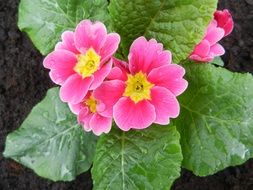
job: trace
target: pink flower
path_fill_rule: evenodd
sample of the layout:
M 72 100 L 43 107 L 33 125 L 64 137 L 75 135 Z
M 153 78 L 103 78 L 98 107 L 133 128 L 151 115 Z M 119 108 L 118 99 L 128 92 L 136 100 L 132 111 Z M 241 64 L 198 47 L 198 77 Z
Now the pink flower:
M 92 93 L 93 92 L 88 92 L 86 96 L 80 103 L 74 104 L 69 103 L 69 106 L 72 112 L 78 116 L 78 122 L 83 125 L 84 130 L 88 132 L 91 131 L 96 135 L 98 136 L 102 134 L 103 133 L 107 133 L 110 131 L 112 123 L 112 117 L 105 117 L 100 114 L 101 110 L 105 109 L 103 103 L 99 100 L 95 99 Z
M 228 10 L 223 10 L 225 11 L 216 11 L 214 14 L 214 18 L 209 25 L 203 39 L 199 44 L 195 46 L 194 50 L 191 54 L 189 58 L 192 60 L 200 62 L 208 62 L 213 61 L 214 57 L 223 55 L 225 52 L 224 48 L 218 43 L 221 39 L 231 33 L 233 29 L 233 22 L 232 17 Z
M 171 64 L 171 52 L 163 50 L 163 45 L 152 39 L 148 42 L 143 36 L 133 41 L 128 58 L 129 60 L 129 64 L 118 60 L 114 60 L 115 67 L 112 70 L 108 77 L 111 80 L 103 82 L 101 86 L 94 91 L 94 97 L 101 100 L 104 104 L 104 109 L 100 114 L 106 117 L 113 116 L 116 123 L 122 130 L 127 131 L 132 128 L 137 129 L 144 129 L 154 123 L 166 125 L 170 122 L 170 118 L 176 118 L 179 114 L 179 104 L 176 98 L 179 95 L 187 88 L 187 81 L 182 78 L 184 76 L 185 72 L 184 68 L 175 64 Z
M 233 19 L 231 15 L 227 9 L 226 9 L 222 11 L 221 10 L 217 10 L 214 14 L 214 18 L 217 22 L 217 26 L 223 29 L 225 33 L 224 36 L 225 36 L 229 35 L 232 31 L 234 27 L 234 24 Z
M 74 104 L 81 102 L 84 98 L 89 90 L 94 90 L 101 84 L 110 71 L 112 66 L 111 56 L 117 51 L 120 40 L 119 34 L 111 33 L 107 34 L 107 31 L 103 23 L 99 22 L 93 23 L 89 20 L 83 20 L 76 26 L 75 32 L 67 31 L 62 34 L 62 41 L 57 44 L 54 51 L 47 56 L 44 61 L 44 67 L 50 69 L 49 75 L 54 83 L 61 85 L 60 92 L 60 96 L 62 101 Z

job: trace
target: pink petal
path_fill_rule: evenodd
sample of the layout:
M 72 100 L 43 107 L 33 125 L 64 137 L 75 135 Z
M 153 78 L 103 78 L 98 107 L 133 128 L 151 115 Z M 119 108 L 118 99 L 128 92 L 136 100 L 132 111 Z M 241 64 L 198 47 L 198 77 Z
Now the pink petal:
M 111 71 L 107 77 L 108 79 L 112 80 L 116 80 L 116 79 L 124 81 L 128 80 L 127 79 L 127 75 L 129 72 L 128 68 L 128 64 L 125 62 L 121 60 L 115 58 L 111 59 L 113 60 L 114 66 Z
M 125 88 L 125 84 L 123 81 L 117 80 L 113 80 L 109 81 L 106 81 L 101 84 L 101 86 L 96 89 L 93 94 L 96 99 L 103 104 L 104 104 L 105 107 L 103 111 L 99 112 L 100 115 L 107 117 L 112 117 L 113 109 L 113 107 L 116 103 L 122 96 L 124 92 Z
M 208 55 L 210 50 L 210 45 L 209 41 L 208 41 L 205 39 L 201 41 L 195 48 L 193 54 L 196 54 L 200 56 L 200 57 L 204 57 Z
M 111 33 L 107 35 L 106 40 L 103 46 L 100 51 L 101 58 L 101 62 L 102 64 L 110 59 L 115 52 L 117 51 L 120 41 L 120 36 L 116 33 Z
M 83 109 L 83 111 L 82 109 L 78 115 L 78 122 L 83 126 L 84 130 L 88 132 L 91 131 L 91 126 L 89 124 L 91 119 L 94 114 L 90 113 L 88 110 L 89 109 Z
M 98 53 L 103 46 L 106 40 L 107 31 L 103 23 L 99 22 L 93 23 L 89 20 L 82 20 L 77 26 L 74 35 L 74 39 L 76 47 L 81 53 L 85 53 L 87 50 L 88 49 L 92 47 Z
M 161 43 L 159 43 L 155 40 L 157 39 L 150 39 L 149 42 L 151 44 L 154 46 L 155 46 L 156 50 L 159 51 L 163 51 L 163 44 Z
M 62 49 L 70 51 L 76 54 L 79 54 L 79 51 L 76 49 L 74 41 L 74 32 L 70 31 L 65 31 L 64 33 L 63 31 L 61 38 L 62 38 L 62 42 L 57 43 L 56 48 L 55 46 L 56 51 L 58 49 Z
M 73 69 L 77 61 L 76 58 L 75 54 L 72 53 L 72 52 L 65 50 L 56 50 L 51 53 L 45 58 L 43 63 L 44 65 L 44 67 L 51 69 L 50 73 L 49 73 L 51 80 L 57 84 L 61 85 L 66 81 L 68 77 L 75 73 Z
M 234 27 L 234 24 L 233 19 L 230 13 L 227 9 L 226 9 L 222 11 L 218 10 L 214 13 L 214 18 L 217 22 L 218 23 L 218 27 L 219 27 L 223 28 L 225 32 L 225 36 L 229 35 L 232 31 Z
M 234 25 L 234 23 L 232 19 L 226 23 L 223 27 L 224 31 L 225 31 L 225 35 L 223 36 L 227 36 L 233 31 Z
M 220 11 L 222 10 L 218 10 L 216 11 L 215 11 L 214 15 L 214 19 L 216 20 L 219 27 L 221 27 L 225 25 L 227 21 L 228 17 L 227 18 L 228 14 L 227 16 L 228 12 L 228 10 Z
M 131 73 L 134 74 L 140 71 L 141 71 L 148 74 L 152 69 L 159 67 L 166 64 L 170 64 L 171 62 L 171 53 L 168 51 L 162 51 L 162 45 L 158 43 L 153 39 L 149 41 L 148 41 L 143 37 L 138 37 L 133 43 L 130 48 L 130 52 L 128 57 L 129 61 L 129 68 Z
M 60 97 L 63 102 L 68 102 L 74 104 L 81 102 L 86 95 L 89 89 L 91 82 L 92 84 L 93 79 L 92 77 L 88 77 L 83 79 L 82 78 L 79 74 L 72 74 L 62 86 L 60 89 Z
M 172 56 L 171 52 L 167 50 L 163 50 L 163 44 L 159 43 L 154 39 L 151 39 L 149 42 L 150 45 L 152 50 L 150 50 L 156 52 L 154 59 L 154 60 L 150 66 L 148 67 L 147 72 L 148 73 L 153 69 L 159 67 L 163 65 L 171 64 L 172 62 Z M 148 51 L 147 53 L 149 54 Z
M 220 56 L 225 54 L 225 50 L 224 49 L 221 45 L 217 43 L 218 44 L 213 45 L 210 50 L 210 54 L 213 56 Z
M 73 69 L 73 68 L 77 62 L 77 59 L 75 54 L 69 51 L 65 50 L 56 50 L 47 55 L 43 62 L 44 67 L 50 69 Z
M 144 59 L 145 55 L 143 55 L 146 47 L 147 41 L 144 37 L 139 37 L 133 42 L 130 48 L 128 57 L 129 63 L 129 68 L 131 73 L 138 73 L 141 69 L 142 71 L 142 66 L 144 62 Z
M 70 76 L 75 73 L 74 70 L 70 69 L 54 69 L 50 71 L 49 74 L 50 77 L 53 82 L 59 85 L 62 85 L 68 78 Z
M 129 67 L 128 63 L 122 60 L 118 59 L 114 57 L 112 58 L 114 66 L 119 68 L 123 71 L 127 73 L 129 73 Z
M 101 85 L 101 84 L 104 80 L 108 74 L 109 74 L 112 67 L 112 60 L 110 60 L 110 61 L 102 66 L 102 68 L 101 68 L 93 74 L 94 79 L 90 87 L 90 90 L 94 90 L 95 89 L 99 86 Z
M 149 69 L 151 69 L 156 68 L 161 66 L 164 65 L 171 64 L 172 62 L 172 55 L 170 51 L 166 50 L 163 51 L 159 53 L 161 54 L 158 54 L 159 62 L 155 62 L 153 63 L 153 67 Z
M 77 115 L 81 112 L 80 111 L 84 109 L 88 111 L 87 105 L 86 107 L 83 102 L 79 102 L 81 103 L 74 104 L 68 103 L 69 109 L 70 107 L 71 112 Z
M 213 28 L 213 29 L 209 31 L 205 37 L 205 39 L 209 41 L 210 45 L 211 46 L 218 42 L 220 40 L 224 37 L 224 30 L 221 28 Z
M 55 50 L 61 50 L 62 49 L 66 50 L 67 49 L 64 43 L 62 42 L 58 42 L 55 46 Z
M 103 133 L 109 133 L 110 129 L 111 131 L 112 122 L 112 118 L 110 118 L 104 117 L 96 113 L 92 116 L 92 117 L 90 121 L 89 125 L 91 128 L 94 134 L 98 136 L 102 134 Z
M 143 129 L 148 127 L 154 122 L 156 117 L 155 110 L 154 106 L 152 104 L 145 100 L 141 101 L 136 104 L 129 98 L 125 97 L 122 97 L 116 104 L 113 108 L 113 115 L 116 123 L 118 127 L 124 131 L 127 131 L 131 129 L 131 128 L 136 129 Z
M 156 118 L 155 123 L 163 125 L 165 125 L 169 124 L 170 120 L 170 118 L 174 118 L 178 117 L 180 109 L 179 103 L 178 102 L 174 94 L 173 95 L 170 91 L 163 87 L 156 87 L 158 86 L 151 88 L 151 101 L 150 101 L 155 108 L 156 114 Z
M 117 67 L 113 67 L 110 72 L 108 76 L 107 77 L 108 79 L 113 80 L 120 79 L 118 80 L 123 80 L 124 78 L 123 77 L 123 73 L 121 69 Z M 125 79 L 126 81 L 126 78 Z
M 213 21 L 212 19 L 207 28 L 206 34 L 210 32 L 212 30 L 216 28 L 217 28 L 217 22 L 214 18 Z
M 193 54 L 189 57 L 189 58 L 194 61 L 199 62 L 211 62 L 214 58 L 214 56 L 210 55 L 209 55 L 205 57 L 200 57 L 199 55 Z
M 177 96 L 184 92 L 188 85 L 187 81 L 186 80 L 181 77 L 183 77 L 185 73 L 185 69 L 179 65 L 174 64 L 170 64 L 152 70 L 148 76 L 148 81 L 158 86 L 164 87 L 171 91 L 175 96 Z

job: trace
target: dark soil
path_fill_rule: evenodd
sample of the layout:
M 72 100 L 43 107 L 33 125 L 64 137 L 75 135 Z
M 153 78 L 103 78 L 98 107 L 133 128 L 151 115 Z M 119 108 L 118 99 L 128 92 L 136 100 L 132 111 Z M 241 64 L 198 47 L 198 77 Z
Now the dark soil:
M 92 189 L 92 182 L 89 171 L 77 177 L 75 181 L 66 183 L 62 182 L 55 183 L 39 177 L 30 170 L 9 159 L 4 159 L 2 155 L 6 135 L 19 127 L 34 105 L 43 98 L 48 88 L 53 86 L 48 77 L 48 72 L 43 67 L 41 63 L 43 58 L 40 54 L 34 47 L 26 35 L 20 32 L 17 27 L 17 7 L 20 0 L 0 0 L 0 153 L 0 190 L 51 190 Z M 224 0 L 219 3 L 220 9 L 225 7 L 231 10 L 236 24 L 235 29 L 232 35 L 223 40 L 222 44 L 226 47 L 227 53 L 223 58 L 228 69 L 239 72 L 253 72 L 253 0 Z M 183 169 L 182 176 L 174 184 L 173 189 L 180 190 L 249 190 L 253 189 L 253 159 L 242 165 L 237 167 L 231 167 L 212 176 L 202 178 L 194 176 L 191 172 Z

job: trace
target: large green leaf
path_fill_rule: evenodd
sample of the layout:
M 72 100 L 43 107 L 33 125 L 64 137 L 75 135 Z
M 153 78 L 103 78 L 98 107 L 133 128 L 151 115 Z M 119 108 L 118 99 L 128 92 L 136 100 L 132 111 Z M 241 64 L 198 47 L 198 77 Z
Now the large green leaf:
M 29 36 L 32 40 L 35 45 L 39 50 L 44 55 L 50 52 L 53 48 L 57 41 L 59 41 L 61 33 L 66 30 L 70 29 L 71 30 L 75 28 L 77 24 L 80 20 L 88 18 L 94 20 L 107 21 L 107 0 L 21 0 L 19 8 L 19 16 L 18 25 L 21 30 L 27 32 Z
M 217 5 L 217 0 L 111 0 L 109 8 L 111 16 L 112 24 L 117 32 L 121 35 L 123 52 L 127 56 L 128 49 L 133 40 L 140 36 L 145 36 L 148 38 L 154 38 L 163 43 L 165 47 L 173 52 L 173 58 L 176 63 L 186 58 L 192 51 L 195 45 L 203 38 L 204 32 L 213 15 Z
M 189 87 L 184 94 L 180 96 L 181 110 L 180 116 L 175 123 L 181 135 L 181 144 L 184 157 L 183 166 L 188 169 L 193 171 L 197 175 L 204 176 L 212 174 L 227 167 L 244 163 L 248 159 L 253 156 L 253 77 L 249 74 L 243 74 L 233 73 L 225 69 L 216 67 L 210 64 L 192 64 L 186 63 L 186 77 L 189 83 Z
M 70 111 L 67 105 L 61 102 L 58 96 L 59 91 L 58 88 L 53 88 L 48 91 L 46 98 L 34 107 L 32 111 L 19 129 L 13 132 L 7 136 L 6 145 L 4 153 L 4 156 L 11 158 L 24 165 L 34 170 L 38 175 L 55 181 L 59 180 L 68 181 L 73 180 L 75 176 L 89 169 L 91 165 L 95 151 L 96 139 L 92 134 L 84 132 L 81 126 L 76 123 L 76 118 Z
M 108 134 L 110 135 L 105 135 L 100 138 L 98 142 L 92 170 L 92 174 L 94 185 L 94 189 L 99 190 L 124 190 L 128 189 L 131 190 L 165 189 L 169 189 L 173 182 L 180 174 L 180 169 L 182 158 L 181 150 L 179 142 L 179 135 L 175 127 L 167 126 L 157 126 L 153 125 L 153 126 L 145 130 L 125 132 L 115 129 Z

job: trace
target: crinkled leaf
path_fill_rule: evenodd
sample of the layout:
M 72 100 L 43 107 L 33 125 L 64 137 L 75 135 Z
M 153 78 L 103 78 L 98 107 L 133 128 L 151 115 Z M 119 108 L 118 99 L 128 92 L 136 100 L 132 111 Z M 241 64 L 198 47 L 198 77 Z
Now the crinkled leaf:
M 227 167 L 244 163 L 248 159 L 253 156 L 253 77 L 249 74 L 245 74 L 233 73 L 225 69 L 216 67 L 210 64 L 192 64 L 186 63 L 186 78 L 189 82 L 189 86 L 185 93 L 180 97 L 181 109 L 180 117 L 175 122 L 180 133 L 182 149 L 184 157 L 183 166 L 192 171 L 197 175 L 204 176 L 212 174 Z
M 128 132 L 124 132 L 118 129 L 114 129 L 107 135 L 101 137 L 98 142 L 92 170 L 92 176 L 94 184 L 94 189 L 99 190 L 103 190 L 108 189 L 112 190 L 141 189 L 169 189 L 173 182 L 180 174 L 180 168 L 182 159 L 181 148 L 179 142 L 179 135 L 175 127 L 169 126 L 156 126 L 155 125 L 144 130 L 132 130 Z
M 34 170 L 38 175 L 55 181 L 59 180 L 68 181 L 73 180 L 75 176 L 89 169 L 91 165 L 94 153 L 95 153 L 96 139 L 92 134 L 84 132 L 81 126 L 77 124 L 75 116 L 70 111 L 67 105 L 62 102 L 61 101 L 58 96 L 59 91 L 58 88 L 53 88 L 49 90 L 45 99 L 35 106 L 19 129 L 11 133 L 7 136 L 6 145 L 4 153 L 4 156 L 11 158 L 24 165 Z
M 66 30 L 73 30 L 77 24 L 80 20 L 88 18 L 94 20 L 107 21 L 108 14 L 107 9 L 107 0 L 42 0 L 21 0 L 19 8 L 19 16 L 18 25 L 21 30 L 26 32 L 32 40 L 34 44 L 39 50 L 44 55 L 48 53 L 52 50 L 56 43 L 60 38 L 61 33 Z
M 214 11 L 216 10 L 217 0 L 112 0 L 109 7 L 113 28 L 121 35 L 123 52 L 126 56 L 127 55 L 129 47 L 133 40 L 140 36 L 145 36 L 148 38 L 154 38 L 164 44 L 165 48 L 171 50 L 173 54 L 174 62 L 178 63 L 188 57 L 188 55 L 192 52 L 195 45 L 202 39 L 207 26 L 213 16 Z

